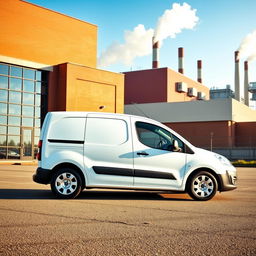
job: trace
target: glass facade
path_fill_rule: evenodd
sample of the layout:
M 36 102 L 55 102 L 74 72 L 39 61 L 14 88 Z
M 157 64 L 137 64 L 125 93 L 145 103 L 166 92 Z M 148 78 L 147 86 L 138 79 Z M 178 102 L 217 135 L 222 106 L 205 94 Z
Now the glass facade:
M 40 134 L 40 127 L 47 110 L 47 72 L 38 70 L 4 63 L 0 63 L 0 160 L 11 159 L 32 159 L 36 157 L 37 145 Z

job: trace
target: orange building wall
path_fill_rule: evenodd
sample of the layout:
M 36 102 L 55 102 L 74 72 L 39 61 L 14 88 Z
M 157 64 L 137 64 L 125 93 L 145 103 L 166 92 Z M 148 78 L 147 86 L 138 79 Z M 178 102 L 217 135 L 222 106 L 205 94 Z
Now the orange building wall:
M 199 92 L 204 92 L 206 97 L 205 96 L 205 100 L 209 100 L 210 96 L 209 95 L 209 88 L 208 88 L 202 84 L 187 77 L 182 74 L 169 69 L 168 70 L 168 83 L 167 102 L 179 102 L 186 101 L 197 100 L 197 97 L 189 97 L 187 93 L 181 92 L 177 92 L 177 82 L 183 82 L 187 84 L 188 88 L 191 87 L 196 88 L 198 93 Z
M 77 63 L 91 67 L 96 67 L 97 45 L 97 26 L 84 22 L 30 3 L 19 0 L 0 0 L 0 51 L 1 55 L 51 65 L 55 65 L 61 63 L 70 62 Z
M 181 135 L 194 145 L 199 147 L 203 147 L 210 148 L 211 146 L 211 136 L 212 138 L 212 147 L 229 147 L 234 145 L 235 128 L 235 124 L 230 121 L 214 121 L 212 122 L 193 122 L 171 123 L 164 123 L 169 127 Z
M 188 87 L 192 87 L 196 88 L 198 92 L 204 92 L 206 96 L 205 99 L 209 101 L 209 89 L 205 86 L 185 76 L 170 69 L 166 68 L 160 68 L 156 69 L 144 70 L 139 71 L 125 72 L 125 104 L 140 103 L 170 102 L 177 102 L 197 100 L 197 97 L 190 97 L 185 93 L 181 93 L 177 91 L 177 82 L 183 82 L 187 83 Z
M 58 110 L 73 111 L 94 111 L 103 112 L 124 113 L 124 75 L 120 74 L 96 69 L 74 64 L 66 63 L 54 67 L 54 72 L 50 74 L 50 81 L 49 88 L 51 88 L 51 92 L 49 93 L 48 104 L 48 111 Z M 104 108 L 100 110 L 100 106 L 104 106 Z M 55 84 L 56 86 L 51 86 L 51 83 Z

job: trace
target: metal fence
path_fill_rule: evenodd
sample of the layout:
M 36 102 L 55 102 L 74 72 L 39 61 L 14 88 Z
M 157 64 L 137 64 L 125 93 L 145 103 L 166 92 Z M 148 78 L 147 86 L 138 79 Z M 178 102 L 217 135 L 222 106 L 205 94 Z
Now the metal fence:
M 235 147 L 233 148 L 213 148 L 213 152 L 223 155 L 232 161 L 239 160 L 246 160 L 250 161 L 252 160 L 256 160 L 256 148 L 252 148 L 248 147 L 249 148 L 243 147 Z

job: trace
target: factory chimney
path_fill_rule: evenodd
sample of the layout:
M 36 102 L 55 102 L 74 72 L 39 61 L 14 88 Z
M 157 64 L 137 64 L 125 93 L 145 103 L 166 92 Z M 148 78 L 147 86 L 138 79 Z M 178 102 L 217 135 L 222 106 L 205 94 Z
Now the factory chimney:
M 183 64 L 184 50 L 181 46 L 179 49 L 178 47 L 178 72 L 184 74 Z
M 197 81 L 200 83 L 202 83 L 202 60 L 198 60 L 197 63 Z
M 159 44 L 158 40 L 157 42 L 154 42 L 154 38 L 153 36 L 152 42 L 153 46 L 152 59 L 152 68 L 158 68 L 159 66 Z
M 248 61 L 245 61 L 244 64 L 244 104 L 248 106 L 249 106 L 249 85 L 248 70 Z
M 238 101 L 240 101 L 240 83 L 239 68 L 239 61 L 238 57 L 239 51 L 235 51 L 235 99 Z

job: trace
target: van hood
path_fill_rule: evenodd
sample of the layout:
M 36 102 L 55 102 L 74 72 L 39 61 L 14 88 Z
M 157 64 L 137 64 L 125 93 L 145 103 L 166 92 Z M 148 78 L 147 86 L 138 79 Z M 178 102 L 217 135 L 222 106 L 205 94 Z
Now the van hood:
M 212 155 L 217 154 L 211 151 L 196 147 L 195 148 L 195 149 L 198 153 L 208 155 L 214 156 Z
M 195 147 L 197 153 L 198 152 L 200 154 L 206 156 L 204 157 L 213 158 L 216 160 L 219 160 L 221 164 L 226 165 L 232 166 L 231 162 L 224 156 L 214 152 L 200 148 Z

